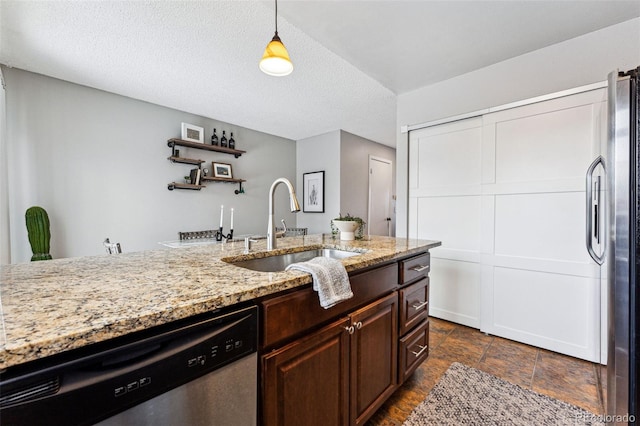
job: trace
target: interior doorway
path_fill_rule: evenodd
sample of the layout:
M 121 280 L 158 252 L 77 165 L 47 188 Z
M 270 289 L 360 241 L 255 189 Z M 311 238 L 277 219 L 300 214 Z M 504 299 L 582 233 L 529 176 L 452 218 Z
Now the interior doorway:
M 367 222 L 369 235 L 376 235 L 393 236 L 392 221 L 393 208 L 392 205 L 392 183 L 393 181 L 392 162 L 393 161 L 369 155 L 369 188 L 368 215 Z

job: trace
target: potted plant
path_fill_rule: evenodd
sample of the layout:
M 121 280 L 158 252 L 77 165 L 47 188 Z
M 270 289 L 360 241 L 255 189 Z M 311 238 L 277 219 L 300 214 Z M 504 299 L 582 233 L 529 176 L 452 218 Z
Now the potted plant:
M 363 238 L 363 234 L 365 222 L 360 217 L 352 216 L 348 213 L 344 216 L 340 213 L 338 217 L 332 220 L 331 224 L 332 228 L 332 234 L 335 235 L 340 231 L 340 240 L 348 240 L 361 239 Z

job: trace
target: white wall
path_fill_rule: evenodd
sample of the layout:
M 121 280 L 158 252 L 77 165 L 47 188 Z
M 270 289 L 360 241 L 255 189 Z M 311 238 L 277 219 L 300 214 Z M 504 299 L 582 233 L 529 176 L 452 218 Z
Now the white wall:
M 349 213 L 367 220 L 368 212 L 369 156 L 374 156 L 392 161 L 393 165 L 393 176 L 395 177 L 395 149 L 341 130 L 341 150 L 340 163 L 341 173 L 340 212 L 344 214 Z M 391 186 L 395 191 L 395 178 Z
M 299 227 L 307 227 L 309 233 L 331 233 L 330 221 L 337 216 L 340 209 L 340 184 L 341 180 L 340 171 L 340 130 L 296 141 L 296 156 L 297 172 L 296 189 L 302 209 L 303 197 L 303 174 L 312 172 L 325 171 L 324 198 L 324 213 L 305 213 L 301 210 L 297 215 L 297 222 Z
M 640 66 L 640 18 L 616 25 L 486 67 L 482 69 L 398 96 L 397 130 L 397 220 L 396 232 L 398 236 L 405 236 L 407 223 L 407 135 L 400 133 L 400 126 L 422 123 L 558 91 L 606 80 L 607 74 L 614 69 L 626 70 Z
M 106 236 L 121 243 L 124 252 L 159 248 L 158 241 L 176 240 L 178 231 L 213 229 L 218 226 L 221 203 L 225 205 L 225 231 L 229 228 L 229 207 L 235 207 L 235 234 L 266 233 L 269 188 L 274 179 L 282 176 L 294 181 L 296 163 L 295 142 L 256 131 L 16 69 L 3 68 L 6 83 L 7 119 L 7 146 L 9 183 L 10 243 L 13 263 L 29 261 L 31 254 L 24 221 L 25 210 L 32 205 L 40 205 L 48 211 L 51 221 L 53 258 L 105 253 L 101 243 Z M 234 177 L 246 179 L 245 194 L 235 195 L 236 184 L 210 183 L 200 191 L 179 190 L 169 191 L 166 185 L 172 181 L 180 181 L 192 166 L 171 163 L 167 159 L 171 152 L 166 139 L 180 136 L 180 125 L 182 121 L 205 127 L 205 139 L 209 139 L 213 128 L 234 133 L 238 148 L 248 152 L 239 158 L 218 153 L 180 148 L 182 156 L 232 164 Z M 277 190 L 276 215 L 284 218 L 294 227 L 297 219 L 288 210 L 288 191 Z

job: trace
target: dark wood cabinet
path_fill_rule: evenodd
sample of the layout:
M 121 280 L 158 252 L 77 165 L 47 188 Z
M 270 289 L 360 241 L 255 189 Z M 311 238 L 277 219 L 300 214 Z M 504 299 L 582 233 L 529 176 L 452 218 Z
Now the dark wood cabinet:
M 418 367 L 429 355 L 429 323 L 428 319 L 429 309 L 429 282 L 428 273 L 430 269 L 430 257 L 429 252 L 399 261 L 399 274 L 401 287 L 398 291 L 400 303 L 399 318 L 398 363 L 398 381 L 401 385 Z
M 397 388 L 397 351 L 396 347 L 397 335 L 397 294 L 393 293 L 351 314 L 351 323 L 354 328 L 354 332 L 351 336 L 350 353 L 351 363 L 350 397 L 351 405 L 351 425 L 363 425 Z
M 413 284 L 399 290 L 400 302 L 400 334 L 402 335 L 409 331 L 424 320 L 428 318 L 428 297 L 429 289 L 428 285 L 429 279 L 425 277 Z
M 399 383 L 403 383 L 418 367 L 429 355 L 429 321 L 425 320 L 413 330 L 399 339 Z
M 295 426 L 358 425 L 363 424 L 397 388 L 397 294 L 395 292 L 354 312 L 347 317 L 278 349 L 262 356 L 263 401 L 263 425 Z
M 308 287 L 265 298 L 261 302 L 261 423 L 266 426 L 292 426 L 363 425 L 428 355 L 428 302 L 429 282 L 427 275 L 430 265 L 429 253 L 419 254 L 351 275 L 350 279 L 354 297 L 329 309 L 322 309 L 319 305 L 317 293 Z
M 302 335 L 315 326 L 340 316 L 346 316 L 356 308 L 374 300 L 397 289 L 397 281 L 398 277 L 397 264 L 394 263 L 349 277 L 354 296 L 326 310 L 319 305 L 317 292 L 308 287 L 279 296 L 269 298 L 261 302 L 262 320 L 261 347 L 265 349 L 279 345 L 286 341 Z
M 263 425 L 297 426 L 302 425 L 317 426 L 335 425 L 340 426 L 349 424 L 349 335 L 346 329 L 350 324 L 349 318 L 344 318 L 306 337 L 300 339 L 280 349 L 262 356 Z
M 425 253 L 420 255 L 419 255 L 400 261 L 399 267 L 400 279 L 400 283 L 404 284 L 428 275 L 430 268 L 430 253 Z

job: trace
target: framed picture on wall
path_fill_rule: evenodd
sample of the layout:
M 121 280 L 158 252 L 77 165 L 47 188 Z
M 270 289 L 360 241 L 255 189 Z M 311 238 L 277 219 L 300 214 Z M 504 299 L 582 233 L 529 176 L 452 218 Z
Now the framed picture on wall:
M 193 142 L 204 143 L 204 128 L 190 124 L 182 122 L 181 126 L 181 139 L 186 141 Z
M 213 162 L 212 164 L 213 170 L 213 176 L 219 178 L 227 178 L 231 179 L 232 177 L 232 173 L 231 164 Z
M 324 213 L 324 171 L 316 171 L 318 172 L 303 173 L 303 212 L 316 213 Z

